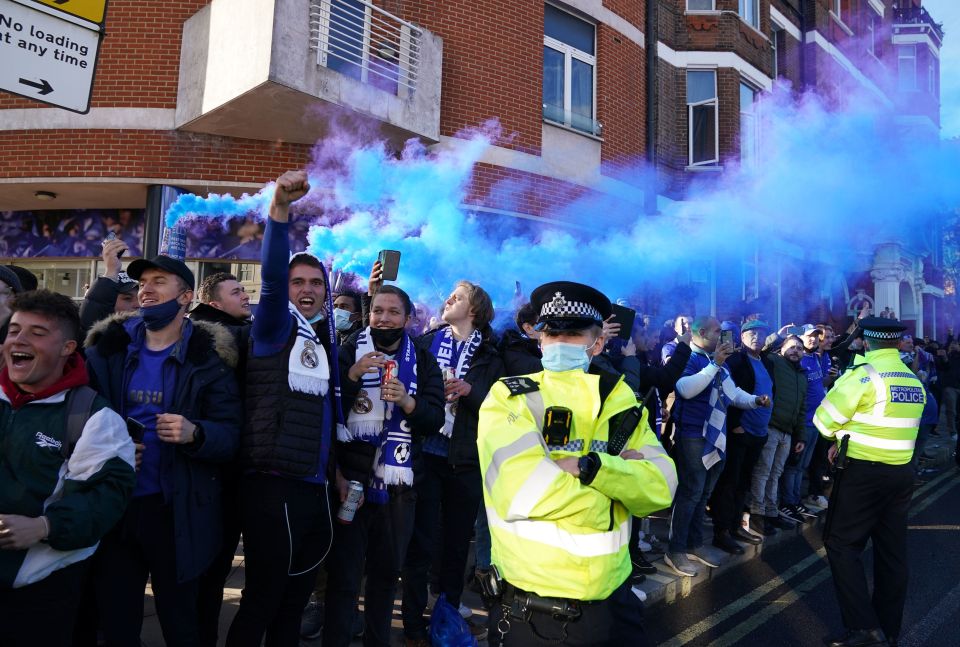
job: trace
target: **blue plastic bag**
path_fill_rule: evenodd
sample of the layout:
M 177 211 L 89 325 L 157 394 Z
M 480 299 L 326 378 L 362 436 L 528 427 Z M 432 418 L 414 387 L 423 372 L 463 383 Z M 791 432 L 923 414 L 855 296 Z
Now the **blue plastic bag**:
M 470 628 L 454 607 L 446 601 L 445 594 L 441 594 L 433 607 L 430 624 L 430 636 L 432 647 L 478 647 L 478 643 L 471 633 Z

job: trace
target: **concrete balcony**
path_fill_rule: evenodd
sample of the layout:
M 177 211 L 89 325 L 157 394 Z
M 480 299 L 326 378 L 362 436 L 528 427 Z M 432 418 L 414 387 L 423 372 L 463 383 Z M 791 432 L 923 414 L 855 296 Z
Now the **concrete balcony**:
M 442 45 L 440 37 L 388 13 L 364 0 L 215 0 L 186 21 L 183 30 L 176 122 L 178 129 L 225 136 L 266 140 L 280 140 L 311 144 L 328 134 L 340 122 L 398 142 L 415 136 L 429 143 L 439 142 Z

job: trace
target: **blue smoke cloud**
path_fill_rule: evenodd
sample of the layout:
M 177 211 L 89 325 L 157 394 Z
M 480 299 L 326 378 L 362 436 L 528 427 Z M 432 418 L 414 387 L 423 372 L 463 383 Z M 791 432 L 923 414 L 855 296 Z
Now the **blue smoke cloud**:
M 754 166 L 703 174 L 680 203 L 661 198 L 658 216 L 643 215 L 643 189 L 650 173 L 642 164 L 624 163 L 614 177 L 603 181 L 606 193 L 592 192 L 541 219 L 506 216 L 465 205 L 473 169 L 487 148 L 503 137 L 493 122 L 461 135 L 460 146 L 440 145 L 430 151 L 413 141 L 397 156 L 380 143 L 362 145 L 336 137 L 318 144 L 309 170 L 312 191 L 295 205 L 295 212 L 313 217 L 308 236 L 309 251 L 331 262 L 334 269 L 365 277 L 381 248 L 402 251 L 399 284 L 416 299 L 436 308 L 458 279 L 467 279 L 485 286 L 499 307 L 510 307 L 515 301 L 515 280 L 528 292 L 544 281 L 567 279 L 593 284 L 613 298 L 637 296 L 654 287 L 665 293 L 658 314 L 673 315 L 671 298 L 689 301 L 690 294 L 669 288 L 702 281 L 714 257 L 731 260 L 752 255 L 756 249 L 785 251 L 802 260 L 825 259 L 845 270 L 857 269 L 876 244 L 892 239 L 924 252 L 936 243 L 929 232 L 960 204 L 960 147 L 912 137 L 898 138 L 899 125 L 869 97 L 847 96 L 851 110 L 830 110 L 812 93 L 798 97 L 781 87 L 764 98 L 761 150 Z M 264 218 L 273 191 L 270 185 L 254 196 L 182 196 L 166 216 L 169 226 L 185 216 L 218 218 L 255 213 Z M 491 191 L 499 198 L 519 194 L 529 188 L 514 180 Z

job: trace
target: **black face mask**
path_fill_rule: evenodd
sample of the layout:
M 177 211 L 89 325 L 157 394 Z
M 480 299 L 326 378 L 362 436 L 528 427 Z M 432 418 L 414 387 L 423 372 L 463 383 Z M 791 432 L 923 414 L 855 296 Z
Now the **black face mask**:
M 391 347 L 402 339 L 404 332 L 403 328 L 387 329 L 375 328 L 371 328 L 371 337 L 376 347 L 381 349 Z

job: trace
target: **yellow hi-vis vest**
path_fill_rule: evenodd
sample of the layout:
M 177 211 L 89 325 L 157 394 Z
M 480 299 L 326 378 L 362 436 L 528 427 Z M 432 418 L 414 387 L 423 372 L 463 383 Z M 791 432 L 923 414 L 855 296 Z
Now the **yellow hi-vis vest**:
M 847 457 L 896 465 L 910 463 L 926 398 L 922 383 L 900 359 L 898 349 L 882 349 L 866 353 L 865 357 L 856 357 L 854 367 L 838 379 L 815 413 L 814 424 L 824 437 L 838 440 L 845 435 L 849 436 Z
M 563 372 L 546 371 L 519 378 L 508 378 L 493 385 L 479 413 L 478 445 L 485 504 L 492 541 L 492 560 L 506 580 L 518 588 L 544 596 L 584 600 L 605 600 L 631 573 L 629 547 L 631 515 L 642 516 L 670 507 L 677 484 L 676 467 L 650 429 L 645 410 L 625 448 L 643 452 L 644 460 L 629 460 L 606 454 L 610 418 L 637 405 L 636 397 L 621 377 L 601 407 L 598 376 L 575 370 Z M 561 447 L 548 447 L 541 431 L 544 410 L 554 405 L 572 409 L 573 421 L 569 441 Z M 561 457 L 582 456 L 592 451 L 599 454 L 602 466 L 589 487 L 553 462 Z M 505 383 L 526 380 L 540 388 L 514 395 Z

